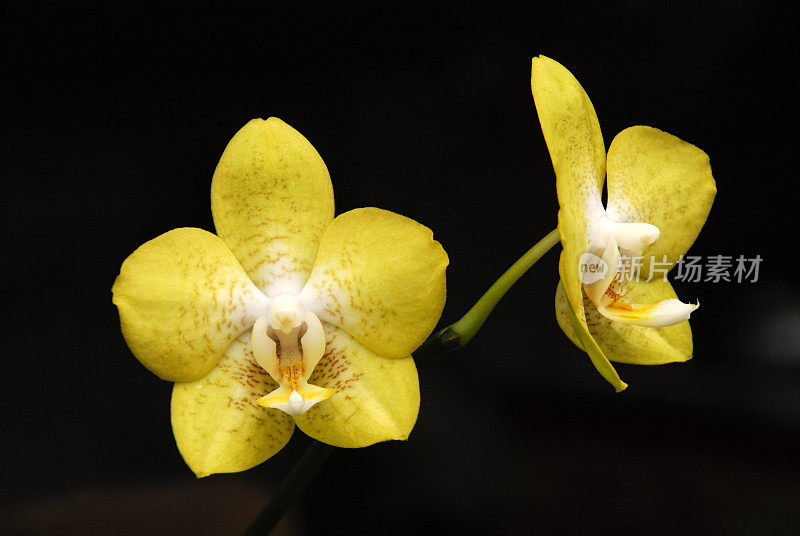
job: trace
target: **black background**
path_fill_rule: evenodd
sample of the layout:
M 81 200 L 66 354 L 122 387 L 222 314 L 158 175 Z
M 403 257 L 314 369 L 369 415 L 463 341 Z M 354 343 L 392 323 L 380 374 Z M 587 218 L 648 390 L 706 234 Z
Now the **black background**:
M 662 3 L 629 0 L 600 3 L 492 5 L 358 2 L 341 5 L 319 2 L 149 7 L 141 3 L 102 8 L 71 2 L 6 9 L 2 24 L 2 196 L 5 365 L 0 380 L 3 414 L 1 531 L 29 534 L 236 534 L 245 526 L 309 441 L 300 431 L 277 456 L 250 472 L 195 480 L 172 442 L 168 404 L 171 387 L 142 368 L 124 345 L 109 290 L 123 259 L 144 241 L 178 226 L 213 228 L 209 206 L 210 176 L 227 141 L 251 117 L 279 116 L 312 141 L 329 166 L 339 212 L 372 205 L 402 213 L 430 226 L 451 256 L 443 326 L 457 319 L 507 266 L 555 225 L 557 206 L 552 170 L 530 93 L 530 57 L 543 53 L 565 64 L 582 83 L 596 107 L 607 145 L 618 131 L 635 123 L 656 126 L 697 145 L 709 153 L 719 192 L 711 216 L 690 254 L 763 256 L 758 283 L 676 283 L 679 297 L 703 303 L 692 319 L 696 356 L 687 364 L 653 367 L 617 366 L 630 388 L 618 396 L 557 328 L 553 314 L 557 251 L 551 252 L 518 283 L 470 345 L 422 371 L 422 409 L 410 441 L 334 453 L 281 529 L 288 533 L 404 533 L 429 529 L 488 534 L 796 534 L 800 525 L 800 300 L 796 267 L 798 182 L 795 25 L 782 7 L 768 2 Z

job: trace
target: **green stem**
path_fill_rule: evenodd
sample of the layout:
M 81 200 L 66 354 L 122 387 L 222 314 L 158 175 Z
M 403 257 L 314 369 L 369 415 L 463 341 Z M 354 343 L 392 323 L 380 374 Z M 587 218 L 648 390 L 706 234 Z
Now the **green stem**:
M 482 326 L 494 308 L 500 300 L 522 275 L 559 241 L 558 229 L 555 229 L 546 235 L 509 268 L 484 294 L 464 316 L 449 328 L 460 335 L 459 346 L 463 346 L 469 342 Z
M 414 352 L 413 356 L 418 367 L 428 363 L 435 358 L 452 350 L 465 346 L 476 334 L 500 300 L 522 275 L 559 241 L 557 228 L 545 236 L 508 269 L 483 295 L 465 315 L 455 323 L 433 334 Z M 246 531 L 244 536 L 261 536 L 269 534 L 286 511 L 321 467 L 334 447 L 312 440 L 312 442 L 290 472 L 281 483 L 275 494 Z
M 277 524 L 285 512 L 296 499 L 323 464 L 335 447 L 313 440 L 304 453 L 281 483 L 279 487 L 271 497 L 269 502 L 261 511 L 245 532 L 243 536 L 260 536 L 269 534 Z
M 546 235 L 521 257 L 503 274 L 494 283 L 462 318 L 453 324 L 431 335 L 414 353 L 414 358 L 418 365 L 424 364 L 445 353 L 465 346 L 477 333 L 500 300 L 525 272 L 559 241 L 558 229 L 555 229 Z

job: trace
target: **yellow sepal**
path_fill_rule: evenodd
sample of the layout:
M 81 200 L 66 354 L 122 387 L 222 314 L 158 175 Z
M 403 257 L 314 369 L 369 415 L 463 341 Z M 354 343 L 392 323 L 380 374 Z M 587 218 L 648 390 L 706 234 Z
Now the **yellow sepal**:
M 232 343 L 214 370 L 204 378 L 196 382 L 176 383 L 173 389 L 171 407 L 172 428 L 179 449 L 188 466 L 199 478 L 216 473 L 238 472 L 254 467 L 274 455 L 287 443 L 293 432 L 294 424 L 292 417 L 281 411 L 262 407 L 256 402 L 260 397 L 278 386 L 254 360 L 247 337 L 243 337 Z
M 295 418 L 298 427 L 305 433 L 315 439 L 338 447 L 351 448 L 364 447 L 382 441 L 407 439 L 416 421 L 420 404 L 420 395 L 418 377 L 414 361 L 410 356 L 403 358 L 386 358 L 372 352 L 360 344 L 343 330 L 325 323 L 327 338 L 326 354 L 317 365 L 309 383 L 333 390 L 330 397 L 311 408 L 304 414 Z
M 584 302 L 586 319 L 589 332 L 610 361 L 630 364 L 653 365 L 686 361 L 692 357 L 692 334 L 688 321 L 666 327 L 656 328 L 639 326 L 612 321 L 600 314 L 592 302 L 586 298 Z M 657 302 L 662 300 L 675 299 L 676 295 L 670 283 L 659 279 L 648 282 L 630 282 L 625 289 L 626 298 L 635 303 Z M 571 317 L 563 287 L 559 285 L 556 294 L 556 314 L 559 325 L 564 332 L 579 348 L 583 348 L 571 323 L 566 322 Z
M 566 304 L 569 323 L 572 328 L 571 333 L 565 332 L 572 341 L 587 353 L 596 369 L 614 388 L 617 393 L 626 389 L 628 385 L 622 381 L 612 365 L 589 331 L 585 314 L 583 295 L 582 290 L 577 309 L 573 307 L 566 294 L 564 299 L 556 299 L 556 312 L 557 320 L 560 316 L 558 309 L 559 303 Z M 563 251 L 558 272 L 563 273 L 565 267 L 564 262 L 564 254 Z
M 430 229 L 404 216 L 376 208 L 360 208 L 337 216 L 323 236 L 312 274 L 300 297 L 305 307 L 315 312 L 321 320 L 340 326 L 371 351 L 386 357 L 405 358 L 422 343 L 435 327 L 444 306 L 446 290 L 445 273 L 449 258 L 439 243 L 434 240 Z
M 605 176 L 606 152 L 599 123 L 593 106 L 588 96 L 574 76 L 564 67 L 552 59 L 541 56 L 532 60 L 531 87 L 540 123 L 556 175 L 557 196 L 559 201 L 558 228 L 563 249 L 560 260 L 560 273 L 570 304 L 578 316 L 582 318 L 582 286 L 579 276 L 579 264 L 581 256 L 587 251 L 590 215 L 602 209 L 600 194 Z
M 558 181 L 571 190 L 580 191 L 586 182 L 593 182 L 594 191 L 600 191 L 605 177 L 606 152 L 598 119 L 590 99 L 576 78 L 561 64 L 543 55 L 532 59 L 531 88 L 543 134 L 556 172 Z M 567 176 L 559 176 L 563 172 L 567 172 Z
M 562 331 L 580 350 L 585 351 L 572 324 L 572 314 L 562 282 L 559 281 L 555 295 L 555 309 L 557 322 Z
M 566 301 L 573 331 L 574 337 L 580 342 L 579 346 L 588 354 L 592 363 L 596 369 L 614 388 L 616 392 L 620 392 L 624 390 L 628 387 L 627 383 L 623 382 L 598 343 L 589 331 L 585 318 L 580 318 L 572 309 L 568 301 Z
M 662 263 L 665 256 L 667 264 L 656 265 L 660 271 L 673 266 L 692 244 L 706 221 L 716 193 L 716 186 L 712 174 L 708 156 L 699 148 L 663 131 L 645 126 L 634 126 L 624 130 L 617 135 L 610 146 L 607 165 L 608 181 L 608 214 L 617 222 L 646 222 L 660 229 L 660 237 L 642 252 L 643 260 L 641 273 L 644 278 L 649 278 L 651 262 Z
M 174 381 L 189 381 L 202 378 L 213 368 L 231 342 L 241 333 L 251 327 L 257 315 L 265 306 L 267 299 L 251 282 L 227 246 L 214 234 L 195 228 L 180 228 L 168 232 L 142 245 L 125 260 L 112 289 L 114 303 L 119 309 L 122 332 L 132 352 L 143 365 L 163 379 Z
M 315 149 L 301 134 L 278 118 L 255 119 L 246 124 L 229 142 L 216 168 L 211 187 L 211 203 L 214 222 L 219 236 L 227 243 L 255 284 L 269 296 L 284 293 L 296 294 L 302 287 L 311 271 L 320 238 L 335 214 L 333 192 L 327 168 Z

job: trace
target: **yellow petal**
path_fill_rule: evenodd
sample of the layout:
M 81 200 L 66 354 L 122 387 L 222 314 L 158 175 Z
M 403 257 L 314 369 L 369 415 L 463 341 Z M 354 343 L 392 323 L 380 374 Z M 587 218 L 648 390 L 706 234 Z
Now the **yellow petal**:
M 267 298 L 253 285 L 227 246 L 216 236 L 201 229 L 179 228 L 168 232 L 142 245 L 125 260 L 112 289 L 114 303 L 119 309 L 122 331 L 128 345 L 139 361 L 161 378 L 173 381 L 190 381 L 204 377 L 217 363 L 230 343 L 241 333 L 251 327 L 268 302 Z
M 532 93 L 545 140 L 559 181 L 563 181 L 560 173 L 564 172 L 563 182 L 570 182 L 573 190 L 581 189 L 584 183 L 594 181 L 593 190 L 599 192 L 603 184 L 605 173 L 606 152 L 598 119 L 590 99 L 576 78 L 561 64 L 547 57 L 540 56 L 532 59 L 532 74 L 531 81 Z
M 575 221 L 565 216 L 565 212 L 562 208 L 558 215 L 559 223 L 558 228 L 562 246 L 562 251 L 559 258 L 559 265 L 560 283 L 564 288 L 565 294 L 569 302 L 571 311 L 575 313 L 581 322 L 585 322 L 583 307 L 583 286 L 579 273 L 582 256 L 586 253 L 586 229 L 581 230 Z
M 563 332 L 580 350 L 585 351 L 572 324 L 572 316 L 563 285 L 560 280 L 556 289 L 555 301 L 555 307 L 557 323 Z
M 275 389 L 277 385 L 255 361 L 249 346 L 249 336 L 244 336 L 232 343 L 215 369 L 206 377 L 196 382 L 176 383 L 173 389 L 171 408 L 172 427 L 178 447 L 186 463 L 198 477 L 219 473 L 239 472 L 254 467 L 277 453 L 289 441 L 295 425 L 290 416 L 276 409 L 267 409 L 257 404 L 257 400 L 266 393 Z
M 212 213 L 218 234 L 229 246 L 257 286 L 269 296 L 285 293 L 297 294 L 311 271 L 320 238 L 334 216 L 334 202 L 332 186 L 326 166 L 314 148 L 301 134 L 278 118 L 253 119 L 236 134 L 225 149 L 214 174 L 211 190 Z
M 315 439 L 338 447 L 351 448 L 363 447 L 382 441 L 407 439 L 416 421 L 420 403 L 420 396 L 417 372 L 414 361 L 410 356 L 398 359 L 379 356 L 365 348 L 344 331 L 329 324 L 324 324 L 328 337 L 326 355 L 320 360 L 309 381 L 313 384 L 334 390 L 330 398 L 319 403 L 300 416 L 295 418 L 298 426 L 303 432 Z
M 587 298 L 585 305 L 587 323 L 590 333 L 610 361 L 633 364 L 652 365 L 685 361 L 692 358 L 692 337 L 689 321 L 667 327 L 657 328 L 638 326 L 612 321 L 600 314 L 592 303 Z M 626 298 L 638 302 L 647 302 L 674 299 L 675 293 L 670 283 L 660 280 L 654 280 L 648 283 L 642 282 L 628 283 Z M 571 323 L 567 323 L 570 314 L 563 288 L 559 285 L 556 295 L 556 312 L 559 325 L 568 337 L 582 349 Z
M 635 126 L 622 131 L 612 142 L 608 155 L 608 213 L 611 218 L 620 222 L 644 222 L 657 226 L 661 237 L 643 251 L 642 276 L 649 277 L 651 261 L 661 263 L 666 255 L 667 264 L 654 266 L 665 271 L 677 262 L 693 243 L 707 218 L 716 193 L 708 156 L 700 149 L 669 134 L 654 128 L 643 126 Z
M 386 357 L 404 358 L 419 346 L 436 326 L 445 302 L 445 272 L 449 259 L 440 244 L 434 240 L 430 229 L 406 217 L 376 208 L 361 208 L 337 216 L 323 236 L 312 274 L 300 297 L 305 308 L 314 311 L 321 320 L 340 326 L 371 351 Z
M 605 174 L 605 148 L 598 120 L 590 99 L 573 75 L 557 61 L 541 56 L 533 59 L 531 85 L 538 116 L 556 174 L 557 191 L 560 208 L 558 216 L 558 227 L 563 249 L 560 262 L 562 268 L 561 278 L 572 307 L 580 318 L 582 306 L 582 290 L 578 271 L 581 256 L 588 250 L 590 215 L 603 213 L 600 194 Z
M 562 327 L 568 337 L 587 353 L 596 369 L 614 388 L 617 393 L 627 388 L 627 384 L 623 382 L 596 341 L 590 333 L 585 315 L 583 298 L 582 295 L 577 312 L 572 306 L 564 288 L 565 299 L 559 299 L 557 295 L 556 304 L 557 320 L 561 315 L 558 310 L 560 304 L 565 304 L 572 329 L 569 333 Z M 561 273 L 563 270 L 563 252 L 559 269 Z M 558 288 L 563 288 L 560 284 Z M 587 303 L 591 303 L 587 298 Z

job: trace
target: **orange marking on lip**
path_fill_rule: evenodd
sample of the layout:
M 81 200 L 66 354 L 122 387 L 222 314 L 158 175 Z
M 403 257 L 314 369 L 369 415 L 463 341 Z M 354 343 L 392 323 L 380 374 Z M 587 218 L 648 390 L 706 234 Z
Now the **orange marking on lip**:
M 614 306 L 618 305 L 622 305 L 622 304 L 630 306 L 629 304 L 619 303 L 623 296 L 612 290 L 611 285 L 609 285 L 604 294 L 612 300 Z
M 296 390 L 297 384 L 299 383 L 304 371 L 304 369 L 301 363 L 297 362 L 280 367 L 281 376 L 291 388 L 292 390 Z

